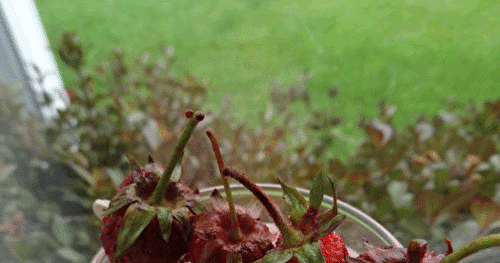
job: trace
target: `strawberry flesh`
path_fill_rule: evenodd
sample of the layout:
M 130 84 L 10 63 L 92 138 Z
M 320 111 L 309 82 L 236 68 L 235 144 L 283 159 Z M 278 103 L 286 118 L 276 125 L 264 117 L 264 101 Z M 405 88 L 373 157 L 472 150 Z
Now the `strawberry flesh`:
M 204 262 L 219 263 L 217 262 L 225 263 L 229 255 L 241 255 L 242 263 L 251 263 L 263 257 L 268 251 L 274 247 L 273 242 L 276 238 L 276 233 L 272 233 L 266 224 L 255 218 L 247 211 L 240 207 L 237 207 L 236 212 L 238 221 L 243 237 L 239 240 L 231 240 L 230 231 L 231 227 L 230 216 L 228 209 L 218 208 L 191 217 L 191 224 L 194 230 L 189 243 L 189 252 L 181 262 L 195 262 L 200 263 Z
M 325 259 L 326 263 L 336 263 L 345 262 L 345 259 L 348 254 L 347 249 L 342 239 L 335 232 L 331 232 L 330 234 L 320 239 L 319 244 L 320 248 Z

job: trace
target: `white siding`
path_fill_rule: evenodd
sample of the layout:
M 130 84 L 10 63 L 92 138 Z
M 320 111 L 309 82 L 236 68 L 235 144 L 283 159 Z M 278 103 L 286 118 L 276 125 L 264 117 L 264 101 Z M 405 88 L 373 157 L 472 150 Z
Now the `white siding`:
M 64 90 L 63 82 L 60 75 L 37 9 L 33 0 L 0 0 L 0 15 L 3 15 L 10 29 L 10 33 L 19 51 L 22 64 L 29 79 L 30 85 L 34 90 L 38 100 L 42 101 L 42 95 L 43 91 L 50 95 L 53 100 L 52 106 L 41 108 L 42 114 L 46 117 L 51 117 L 56 116 L 55 108 L 64 108 L 69 102 Z M 36 72 L 32 65 L 36 65 L 40 70 L 44 80 L 40 83 L 40 76 Z

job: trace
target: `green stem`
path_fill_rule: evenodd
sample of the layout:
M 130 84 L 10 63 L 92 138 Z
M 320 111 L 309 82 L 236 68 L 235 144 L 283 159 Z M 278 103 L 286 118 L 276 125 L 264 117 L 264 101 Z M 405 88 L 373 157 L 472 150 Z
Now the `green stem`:
M 225 167 L 222 175 L 231 177 L 239 182 L 249 190 L 260 201 L 267 211 L 275 223 L 277 227 L 280 231 L 283 237 L 284 249 L 288 248 L 297 247 L 301 245 L 304 239 L 304 237 L 300 231 L 296 230 L 291 226 L 290 222 L 286 220 L 276 207 L 270 200 L 268 196 L 264 193 L 260 187 L 249 180 L 247 176 L 241 172 L 231 168 Z
M 227 178 L 223 175 L 224 165 L 223 159 L 221 154 L 219 145 L 214 135 L 211 130 L 207 130 L 206 133 L 209 138 L 211 142 L 214 153 L 217 161 L 220 174 L 225 191 L 229 207 L 230 215 L 231 227 L 231 231 L 230 236 L 233 241 L 237 241 L 241 240 L 243 236 L 240 228 L 237 219 L 234 201 L 230 187 Z
M 471 242 L 466 245 L 461 247 L 444 258 L 440 263 L 454 263 L 459 261 L 464 258 L 481 250 L 486 249 L 491 247 L 500 246 L 500 234 L 493 234 L 483 237 L 479 238 Z
M 204 114 L 201 112 L 196 112 L 193 117 L 192 111 L 188 111 L 185 116 L 189 118 L 188 123 L 181 136 L 174 150 L 174 152 L 155 189 L 150 199 L 150 202 L 155 205 L 161 205 L 164 196 L 173 171 L 175 167 L 179 162 L 182 157 L 183 151 L 197 124 L 204 119 Z

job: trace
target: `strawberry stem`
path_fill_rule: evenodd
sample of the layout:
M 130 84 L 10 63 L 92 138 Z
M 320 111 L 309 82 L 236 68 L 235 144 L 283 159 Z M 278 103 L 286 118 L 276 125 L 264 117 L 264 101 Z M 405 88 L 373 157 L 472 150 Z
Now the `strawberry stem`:
M 235 179 L 248 189 L 261 202 L 271 217 L 283 236 L 284 248 L 297 247 L 301 245 L 304 238 L 301 232 L 294 229 L 291 225 L 289 221 L 287 221 L 276 207 L 270 200 L 268 196 L 264 193 L 260 187 L 249 180 L 245 174 L 232 168 L 226 167 L 223 171 L 223 175 L 231 177 Z
M 207 130 L 206 133 L 211 142 L 214 153 L 215 154 L 219 170 L 224 187 L 229 207 L 231 224 L 231 230 L 230 237 L 232 241 L 237 241 L 241 240 L 243 236 L 240 228 L 238 222 L 236 214 L 234 201 L 232 195 L 232 194 L 227 178 L 223 175 L 224 165 L 223 159 L 221 154 L 219 145 L 217 140 L 211 130 Z
M 204 119 L 204 113 L 200 112 L 193 113 L 192 111 L 187 111 L 186 116 L 189 120 L 174 150 L 174 152 L 155 189 L 150 199 L 149 199 L 151 203 L 158 206 L 161 205 L 164 196 L 173 171 L 175 167 L 179 162 L 182 157 L 183 151 L 197 124 Z
M 485 236 L 477 239 L 471 242 L 466 245 L 461 247 L 444 258 L 440 263 L 453 263 L 458 262 L 464 258 L 477 252 L 481 250 L 486 249 L 491 247 L 500 246 L 500 234 L 493 234 L 491 235 Z

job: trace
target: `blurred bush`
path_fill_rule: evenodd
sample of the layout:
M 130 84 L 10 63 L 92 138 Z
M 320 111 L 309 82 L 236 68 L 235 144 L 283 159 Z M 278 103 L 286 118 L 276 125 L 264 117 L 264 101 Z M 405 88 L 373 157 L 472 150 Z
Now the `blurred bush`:
M 40 120 L 35 118 L 20 101 L 11 87 L 0 87 L 0 161 L 0 261 L 5 262 L 89 262 L 90 258 L 89 252 L 98 249 L 98 238 L 95 234 L 98 230 L 96 222 L 89 214 L 91 210 L 85 207 L 91 204 L 84 200 L 89 197 L 84 193 L 85 189 L 80 183 L 79 177 L 68 167 L 52 156 L 50 148 L 47 144 L 43 135 L 44 128 Z
M 230 98 L 223 100 L 220 108 L 206 112 L 206 118 L 197 128 L 186 149 L 182 162 L 177 171 L 188 184 L 201 188 L 221 184 L 211 146 L 203 132 L 210 127 L 218 138 L 226 164 L 241 169 L 258 182 L 276 182 L 276 177 L 301 187 L 310 187 L 311 178 L 321 170 L 335 177 L 339 197 L 362 209 L 384 224 L 404 243 L 414 238 L 427 238 L 435 251 L 445 237 L 466 241 L 483 234 L 498 231 L 500 215 L 500 138 L 500 100 L 463 108 L 452 100 L 438 116 L 423 116 L 415 123 L 401 130 L 393 125 L 392 116 L 397 113 L 396 107 L 380 103 L 378 117 L 371 120 L 362 117 L 359 124 L 366 134 L 356 152 L 346 161 L 329 157 L 335 155 L 330 146 L 335 140 L 346 140 L 339 137 L 338 126 L 342 120 L 337 114 L 314 109 L 306 88 L 311 72 L 304 72 L 293 85 L 274 84 L 269 95 L 269 103 L 257 122 L 251 125 L 233 117 Z M 17 259 L 51 261 L 50 255 L 66 262 L 87 262 L 99 244 L 99 221 L 90 213 L 92 201 L 98 198 L 110 198 L 129 170 L 129 159 L 145 163 L 149 156 L 165 166 L 186 122 L 183 117 L 186 110 L 202 110 L 210 86 L 188 73 L 179 78 L 171 70 L 175 60 L 173 47 L 163 46 L 160 56 L 145 53 L 133 58 L 118 49 L 113 50 L 109 60 L 90 67 L 85 62 L 86 54 L 76 34 L 67 32 L 61 36 L 58 53 L 62 61 L 76 72 L 77 85 L 68 88 L 67 94 L 71 101 L 68 108 L 59 112 L 59 118 L 43 125 L 19 111 L 23 109 L 6 96 L 2 121 L 7 124 L 1 127 L 0 175 L 2 195 L 1 208 L 4 215 L 4 241 L 21 232 L 12 230 L 19 218 L 38 228 L 28 231 L 24 228 L 16 240 L 35 240 L 30 235 L 52 240 L 42 253 L 30 253 L 17 249 L 10 250 Z M 334 103 L 339 91 L 333 87 L 327 94 Z M 20 202 L 14 201 L 21 193 L 27 196 Z M 304 109 L 299 115 L 297 107 Z
M 206 83 L 201 83 L 187 72 L 180 81 L 171 72 L 174 49 L 168 46 L 162 48 L 162 57 L 154 61 L 151 54 L 145 53 L 127 64 L 126 54 L 114 49 L 112 59 L 95 66 L 92 71 L 105 82 L 106 88 L 97 90 L 95 78 L 85 68 L 84 59 L 77 56 L 85 56 L 77 37 L 71 33 L 65 33 L 58 48 L 62 60 L 76 72 L 80 81 L 78 87 L 69 88 L 70 105 L 67 110 L 60 112 L 60 117 L 47 131 L 49 143 L 59 156 L 90 182 L 92 196 L 109 198 L 114 189 L 121 181 L 128 168 L 125 164 L 127 157 L 145 162 L 150 154 L 156 162 L 166 165 L 186 121 L 183 117 L 185 111 L 201 109 L 207 93 Z M 220 183 L 210 144 L 203 132 L 208 128 L 212 129 L 221 142 L 221 150 L 228 164 L 244 170 L 259 181 L 268 181 L 280 176 L 303 184 L 320 169 L 322 156 L 326 151 L 328 143 L 332 141 L 332 135 L 325 135 L 313 142 L 303 119 L 297 117 L 289 107 L 294 104 L 304 104 L 308 112 L 312 112 L 305 85 L 310 76 L 306 71 L 292 87 L 282 87 L 277 83 L 270 95 L 271 100 L 265 112 L 261 112 L 258 124 L 251 127 L 244 122 L 236 121 L 232 114 L 230 98 L 225 99 L 220 108 L 206 113 L 207 118 L 199 125 L 185 152 L 181 168 L 183 180 L 201 187 Z M 338 125 L 340 119 L 315 112 L 316 116 L 310 125 L 321 127 Z M 336 119 L 324 124 L 326 118 Z
M 416 123 L 408 125 L 405 129 L 398 129 L 393 125 L 392 118 L 396 111 L 396 107 L 380 103 L 379 108 L 379 117 L 371 120 L 361 119 L 360 126 L 365 132 L 365 139 L 349 161 L 345 164 L 336 159 L 329 160 L 330 171 L 340 182 L 339 191 L 341 198 L 362 208 L 386 226 L 402 241 L 407 242 L 413 238 L 423 238 L 429 240 L 431 245 L 441 244 L 443 238 L 451 238 L 457 246 L 482 235 L 493 232 L 499 232 L 500 221 L 500 155 L 498 151 L 500 144 L 500 100 L 485 102 L 480 108 L 472 104 L 466 108 L 459 106 L 452 98 L 443 110 L 436 116 L 421 116 Z

